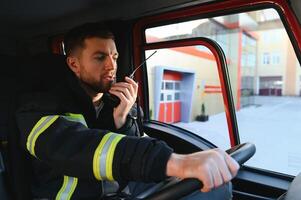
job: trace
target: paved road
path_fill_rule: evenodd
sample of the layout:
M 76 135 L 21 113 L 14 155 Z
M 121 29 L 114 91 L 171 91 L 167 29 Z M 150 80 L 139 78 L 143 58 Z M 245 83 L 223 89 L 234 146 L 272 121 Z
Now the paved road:
M 301 97 L 255 97 L 255 105 L 244 108 L 237 112 L 237 117 L 241 142 L 249 141 L 255 143 L 257 150 L 256 154 L 247 164 L 251 166 L 262 168 L 287 174 L 296 175 L 301 171 Z M 208 140 L 212 142 L 221 148 L 226 149 L 230 147 L 228 132 L 228 128 L 226 121 L 225 114 L 223 113 L 217 115 L 211 116 L 208 122 L 178 123 L 174 125 L 180 126 L 198 134 Z

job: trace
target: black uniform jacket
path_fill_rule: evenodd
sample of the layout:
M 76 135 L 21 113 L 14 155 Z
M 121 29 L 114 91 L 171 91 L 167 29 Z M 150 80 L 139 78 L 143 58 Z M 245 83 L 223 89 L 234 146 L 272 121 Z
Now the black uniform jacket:
M 66 79 L 54 84 L 52 90 L 47 92 L 40 92 L 23 96 L 22 103 L 16 114 L 17 122 L 21 137 L 21 146 L 30 154 L 33 171 L 33 179 L 32 188 L 34 196 L 52 199 L 99 199 L 103 192 L 102 181 L 105 180 L 123 182 L 130 181 L 138 181 L 149 182 L 161 180 L 165 178 L 166 164 L 172 151 L 164 142 L 148 137 L 139 138 L 138 128 L 135 120 L 135 116 L 129 114 L 125 125 L 119 129 L 116 129 L 113 118 L 113 108 L 105 104 L 98 117 L 97 116 L 91 99 L 85 92 L 80 85 L 78 80 L 70 70 L 66 70 Z

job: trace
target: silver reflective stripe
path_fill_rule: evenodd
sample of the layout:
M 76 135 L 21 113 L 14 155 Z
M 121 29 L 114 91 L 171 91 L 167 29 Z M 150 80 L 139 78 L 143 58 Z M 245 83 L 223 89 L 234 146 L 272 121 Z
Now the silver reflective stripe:
M 97 180 L 102 180 L 106 179 L 112 181 L 114 180 L 113 173 L 113 166 L 114 154 L 117 146 L 120 141 L 124 136 L 125 135 L 117 134 L 112 132 L 108 132 L 110 133 L 105 134 L 99 144 L 94 153 L 93 160 L 93 171 L 94 175 Z
M 61 199 L 65 200 L 66 199 L 67 199 L 69 194 L 70 194 L 72 183 L 73 185 L 74 179 L 73 177 L 68 177 L 68 181 L 65 189 L 62 193 L 61 195 Z
M 73 193 L 77 184 L 77 178 L 73 177 L 64 176 L 64 181 L 62 186 L 56 197 L 56 200 L 70 200 Z
M 99 161 L 100 171 L 100 176 L 104 179 L 108 179 L 106 169 L 106 163 L 108 162 L 106 162 L 109 149 L 112 143 L 112 141 L 119 135 L 112 134 L 114 135 L 110 135 L 110 137 L 106 142 L 101 153 Z
M 58 116 L 53 115 L 55 116 L 47 116 L 45 120 L 38 126 L 30 136 L 29 141 L 29 149 L 28 149 L 33 155 L 33 152 L 31 152 L 34 142 L 33 141 L 35 137 L 46 124 L 54 118 Z

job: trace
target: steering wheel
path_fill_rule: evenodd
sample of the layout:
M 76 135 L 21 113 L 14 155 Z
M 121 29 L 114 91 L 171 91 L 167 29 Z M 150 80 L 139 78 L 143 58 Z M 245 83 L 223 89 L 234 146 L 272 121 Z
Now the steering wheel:
M 178 199 L 192 193 L 193 192 L 203 187 L 203 186 L 202 182 L 197 179 L 193 178 L 186 179 L 179 181 L 175 178 L 170 179 L 172 180 L 168 180 L 163 183 L 162 182 L 158 184 L 157 188 L 163 186 L 163 189 L 157 192 L 156 192 L 143 199 L 148 200 L 163 200 Z M 255 153 L 256 149 L 254 144 L 250 143 L 245 143 L 238 145 L 231 148 L 226 151 L 229 155 L 233 158 L 241 165 L 251 158 Z M 174 182 L 178 182 L 174 184 L 173 185 Z

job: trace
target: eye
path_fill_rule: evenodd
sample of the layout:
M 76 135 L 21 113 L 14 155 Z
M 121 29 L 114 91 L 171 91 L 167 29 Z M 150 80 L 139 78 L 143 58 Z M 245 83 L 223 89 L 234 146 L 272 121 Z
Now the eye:
M 118 55 L 114 55 L 113 58 L 114 61 L 117 61 L 118 57 Z
M 106 55 L 98 55 L 94 58 L 99 61 L 104 61 L 106 59 Z

